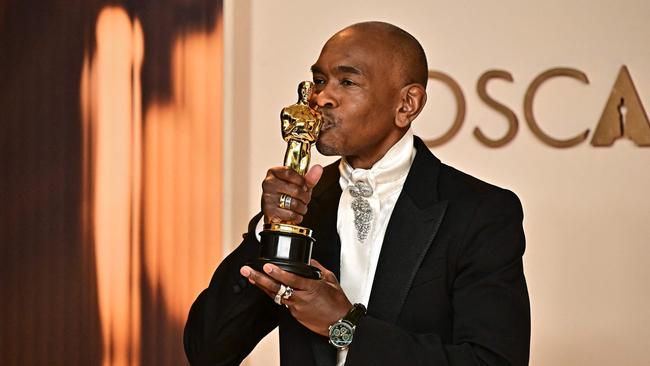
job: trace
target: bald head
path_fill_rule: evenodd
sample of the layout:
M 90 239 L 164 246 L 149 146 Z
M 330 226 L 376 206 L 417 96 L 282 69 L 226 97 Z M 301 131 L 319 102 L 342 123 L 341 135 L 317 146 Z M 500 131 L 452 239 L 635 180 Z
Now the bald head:
M 315 86 L 310 103 L 322 112 L 323 123 L 317 145 L 318 150 L 325 155 L 342 155 L 353 167 L 367 169 L 380 159 L 407 131 L 426 103 L 427 64 L 425 55 L 418 41 L 402 29 L 386 23 L 376 22 L 357 23 L 342 30 L 329 39 L 324 46 L 317 60 L 311 69 Z
M 345 28 L 334 35 L 332 39 L 342 36 L 348 36 L 352 35 L 368 39 L 369 41 L 376 40 L 380 42 L 385 48 L 386 52 L 386 56 L 392 58 L 401 80 L 405 84 L 416 83 L 421 85 L 426 88 L 428 77 L 428 66 L 425 53 L 421 45 L 416 38 L 404 30 L 394 25 L 388 23 L 376 21 L 365 22 L 357 23 Z

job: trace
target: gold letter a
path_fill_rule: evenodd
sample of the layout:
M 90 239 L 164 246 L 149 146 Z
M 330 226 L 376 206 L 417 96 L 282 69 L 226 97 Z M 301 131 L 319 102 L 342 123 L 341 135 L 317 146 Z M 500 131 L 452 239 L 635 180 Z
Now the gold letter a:
M 611 146 L 615 140 L 624 136 L 630 139 L 638 146 L 650 146 L 650 123 L 646 114 L 627 67 L 623 65 L 620 70 L 604 110 L 599 121 L 591 142 L 592 146 Z

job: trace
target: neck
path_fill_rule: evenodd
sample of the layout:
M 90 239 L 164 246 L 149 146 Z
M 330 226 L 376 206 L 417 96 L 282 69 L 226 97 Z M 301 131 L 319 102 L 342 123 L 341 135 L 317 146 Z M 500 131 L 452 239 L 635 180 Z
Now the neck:
M 404 130 L 399 130 L 394 134 L 388 138 L 374 146 L 369 147 L 369 152 L 355 155 L 345 156 L 346 160 L 351 167 L 355 169 L 370 169 L 376 163 L 383 158 L 386 154 L 405 134 L 408 129 Z

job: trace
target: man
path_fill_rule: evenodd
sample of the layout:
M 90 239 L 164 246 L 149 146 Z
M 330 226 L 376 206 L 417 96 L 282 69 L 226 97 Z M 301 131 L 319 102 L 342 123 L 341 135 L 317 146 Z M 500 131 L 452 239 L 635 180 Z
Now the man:
M 303 177 L 284 167 L 270 168 L 263 184 L 262 212 L 252 219 L 242 244 L 219 266 L 211 282 L 192 307 L 185 331 L 185 346 L 189 360 L 196 365 L 236 365 L 277 325 L 280 329 L 281 365 L 527 365 L 530 333 L 529 303 L 522 265 L 524 242 L 521 206 L 515 194 L 483 182 L 441 163 L 409 129 L 426 102 L 427 62 L 420 44 L 408 33 L 392 25 L 379 22 L 357 23 L 337 33 L 327 42 L 312 69 L 315 88 L 311 103 L 322 112 L 324 120 L 317 146 L 320 153 L 344 157 L 326 168 L 315 166 Z M 322 280 L 304 279 L 266 263 L 263 274 L 243 264 L 259 254 L 258 232 L 262 214 L 264 222 L 289 222 L 312 228 L 316 237 L 312 264 L 323 272 Z M 291 196 L 290 207 L 280 208 L 283 195 Z

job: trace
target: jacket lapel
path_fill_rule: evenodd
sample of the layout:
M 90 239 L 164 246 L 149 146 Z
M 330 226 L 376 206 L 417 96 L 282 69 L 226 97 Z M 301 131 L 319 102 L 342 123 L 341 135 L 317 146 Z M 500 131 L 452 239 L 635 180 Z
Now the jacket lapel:
M 368 313 L 376 317 L 394 323 L 396 322 L 415 275 L 419 268 L 425 255 L 429 249 L 444 217 L 448 202 L 438 200 L 437 186 L 438 174 L 441 163 L 428 149 L 417 136 L 415 142 L 417 153 L 391 217 L 387 229 L 379 260 L 368 306 Z

